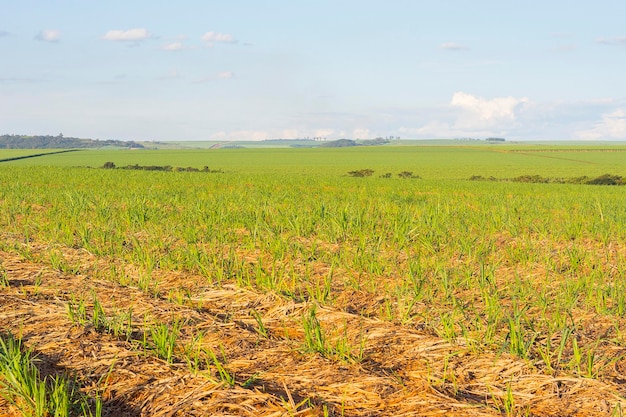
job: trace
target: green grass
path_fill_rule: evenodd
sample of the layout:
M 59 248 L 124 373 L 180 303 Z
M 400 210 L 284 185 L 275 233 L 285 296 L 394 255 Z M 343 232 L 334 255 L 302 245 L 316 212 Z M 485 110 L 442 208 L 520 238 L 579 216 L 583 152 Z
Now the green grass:
M 164 165 L 201 168 L 207 166 L 211 169 L 220 169 L 232 174 L 278 174 L 298 176 L 305 175 L 345 175 L 350 171 L 362 169 L 374 169 L 374 178 L 389 172 L 395 176 L 399 172 L 408 171 L 427 179 L 466 179 L 473 175 L 508 177 L 536 174 L 544 176 L 596 176 L 608 173 L 620 175 L 626 174 L 623 162 L 626 158 L 626 147 L 592 148 L 585 152 L 577 152 L 570 149 L 556 149 L 550 152 L 538 152 L 536 147 L 522 147 L 518 145 L 508 145 L 499 147 L 479 146 L 452 147 L 438 146 L 393 146 L 335 149 L 298 149 L 280 148 L 274 149 L 156 150 L 83 150 L 73 153 L 52 155 L 2 163 L 11 166 L 75 166 L 100 167 L 106 162 L 114 162 L 117 167 L 129 165 Z M 607 152 L 603 149 L 620 150 L 619 152 Z
M 0 149 L 0 161 L 3 160 L 12 158 L 32 155 L 48 153 L 58 151 L 53 149 Z
M 100 416 L 102 408 L 101 399 L 96 399 L 95 411 L 92 410 L 88 403 L 88 398 L 81 394 L 76 383 L 63 375 L 58 375 L 42 377 L 36 365 L 37 359 L 31 351 L 23 348 L 21 339 L 17 339 L 10 335 L 0 335 L 0 395 L 17 409 L 25 416 L 42 417 L 54 416 L 65 417 L 81 415 L 86 416 Z
M 597 376 L 609 360 L 605 353 L 626 343 L 620 332 L 625 324 L 626 302 L 622 271 L 613 267 L 625 261 L 622 250 L 626 239 L 626 194 L 622 187 L 563 184 L 540 184 L 468 181 L 473 174 L 503 178 L 534 174 L 550 177 L 598 176 L 607 173 L 626 176 L 626 151 L 606 152 L 598 148 L 582 152 L 570 148 L 539 151 L 539 147 L 507 146 L 490 147 L 392 147 L 336 149 L 254 149 L 190 151 L 86 151 L 0 164 L 0 226 L 8 238 L 0 242 L 0 249 L 36 256 L 27 250 L 30 242 L 84 249 L 102 259 L 114 259 L 118 264 L 106 267 L 93 266 L 92 276 L 135 286 L 154 297 L 161 297 L 154 271 L 178 271 L 202 275 L 209 286 L 231 283 L 261 291 L 272 291 L 284 297 L 344 308 L 352 307 L 343 295 L 344 291 L 361 295 L 367 315 L 406 325 L 418 325 L 454 343 L 462 336 L 477 350 L 506 352 L 542 365 L 548 374 L 558 370 Z M 305 351 L 328 356 L 348 356 L 357 349 L 346 341 L 332 343 L 314 313 L 303 317 Z M 210 167 L 225 170 L 220 174 L 110 170 L 69 166 L 99 166 L 110 160 L 120 167 L 126 164 Z M 180 328 L 154 325 L 145 342 L 167 362 L 176 360 L 174 349 Z M 79 270 L 53 249 L 40 260 L 61 271 L 75 273 Z M 590 336 L 597 321 L 616 323 L 598 344 L 597 336 Z M 132 283 L 123 271 L 126 264 L 137 268 L 140 280 Z M 348 171 L 374 169 L 372 177 L 352 178 Z M 411 171 L 422 179 L 398 179 L 397 172 Z M 256 317 L 259 336 L 268 337 L 262 318 Z M 71 314 L 83 318 L 78 303 Z M 390 179 L 379 177 L 388 171 L 394 174 Z

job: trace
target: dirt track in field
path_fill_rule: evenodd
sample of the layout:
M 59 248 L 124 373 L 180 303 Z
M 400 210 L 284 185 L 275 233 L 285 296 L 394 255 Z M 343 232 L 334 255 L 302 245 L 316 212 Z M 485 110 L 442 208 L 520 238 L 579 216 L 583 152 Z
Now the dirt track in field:
M 545 375 L 530 363 L 506 354 L 476 352 L 461 339 L 453 344 L 426 332 L 321 306 L 316 306 L 316 316 L 326 332 L 328 347 L 343 341 L 351 348 L 352 358 L 342 359 L 335 353 L 313 352 L 305 348 L 303 322 L 313 307 L 309 302 L 297 302 L 272 293 L 260 293 L 230 285 L 209 286 L 204 278 L 177 273 L 162 273 L 157 294 L 89 276 L 62 273 L 45 264 L 26 260 L 15 254 L 0 252 L 0 261 L 10 285 L 0 289 L 0 331 L 22 337 L 25 345 L 37 354 L 42 375 L 64 373 L 76 376 L 87 395 L 100 395 L 104 401 L 104 416 L 186 416 L 227 415 L 257 416 L 322 415 L 340 416 L 413 415 L 498 416 L 507 413 L 506 398 L 514 398 L 509 405 L 512 415 L 561 416 L 610 415 L 621 399 L 622 382 L 616 378 L 599 381 L 571 375 Z M 131 338 L 117 337 L 90 324 L 74 324 L 67 313 L 67 305 L 83 298 L 89 312 L 93 310 L 94 294 L 108 316 L 132 311 L 132 334 Z M 154 350 L 141 343 L 151 326 L 161 323 L 183 323 L 171 363 L 158 357 Z M 214 351 L 230 375 L 234 375 L 233 386 L 223 381 L 215 364 L 200 354 L 200 365 L 193 370 L 186 359 L 195 352 Z M 65 249 L 64 257 L 80 261 L 86 266 L 80 271 L 89 271 L 89 264 L 105 262 L 85 252 Z M 267 336 L 261 335 L 252 311 L 257 312 L 267 330 Z M 12 409 L 0 400 L 0 415 L 11 415 Z M 186 288 L 177 299 L 162 294 L 173 294 L 178 288 Z M 131 281 L 138 282 L 132 270 L 128 269 Z

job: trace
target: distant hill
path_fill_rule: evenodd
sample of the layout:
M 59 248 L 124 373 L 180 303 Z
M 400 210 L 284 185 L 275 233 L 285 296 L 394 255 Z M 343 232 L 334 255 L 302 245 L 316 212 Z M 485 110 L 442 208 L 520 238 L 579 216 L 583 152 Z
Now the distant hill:
M 366 146 L 377 146 L 386 144 L 391 142 L 389 139 L 379 138 L 368 140 L 361 140 L 341 139 L 327 142 L 323 142 L 320 147 L 336 148 L 343 147 Z
M 320 145 L 320 147 L 331 148 L 348 147 L 359 146 L 359 145 L 356 141 L 349 139 L 341 139 L 333 141 L 325 142 Z
M 0 149 L 63 149 L 86 148 L 114 147 L 137 148 L 144 148 L 144 146 L 133 141 L 105 140 L 84 139 L 71 137 L 44 135 L 33 136 L 23 135 L 7 135 L 0 135 Z

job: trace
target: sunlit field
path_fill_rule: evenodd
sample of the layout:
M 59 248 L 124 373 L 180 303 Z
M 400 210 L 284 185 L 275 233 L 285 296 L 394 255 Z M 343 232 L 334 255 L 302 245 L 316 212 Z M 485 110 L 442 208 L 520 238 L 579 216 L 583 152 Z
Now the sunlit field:
M 328 174 L 333 177 L 344 175 L 347 171 L 367 168 L 375 170 L 375 177 L 390 172 L 394 174 L 403 170 L 412 171 L 423 178 L 436 179 L 467 179 L 473 175 L 504 177 L 533 174 L 548 176 L 569 176 L 613 174 L 624 174 L 625 146 L 579 148 L 575 147 L 559 148 L 552 146 L 510 145 L 484 145 L 480 146 L 415 146 L 298 149 L 283 148 L 269 149 L 233 149 L 145 150 L 83 150 L 9 162 L 10 166 L 35 166 L 100 167 L 106 162 L 110 161 L 121 167 L 127 165 L 164 165 L 201 168 L 207 166 L 236 174 L 250 174 L 269 173 L 290 176 L 306 175 L 317 178 Z M 11 157 L 16 153 L 45 153 L 25 150 L 0 150 L 0 160 L 7 151 Z
M 518 145 L 476 146 L 410 146 L 331 149 L 88 150 L 0 162 L 0 337 L 0 412 L 29 415 L 38 406 L 51 415 L 62 408 L 69 415 L 152 415 L 347 416 L 444 414 L 466 416 L 621 415 L 626 399 L 626 187 L 573 182 L 579 177 L 626 176 L 626 147 L 567 147 Z M 170 172 L 123 168 L 132 166 L 173 166 Z M 34 389 L 21 389 L 19 371 L 28 374 Z M 27 354 L 21 371 L 6 358 Z M 185 167 L 209 168 L 208 172 L 184 172 Z M 523 181 L 539 175 L 546 183 Z M 0 150 L 0 160 L 14 155 Z M 67 407 L 57 405 L 65 394 Z M 110 161 L 116 168 L 101 168 Z

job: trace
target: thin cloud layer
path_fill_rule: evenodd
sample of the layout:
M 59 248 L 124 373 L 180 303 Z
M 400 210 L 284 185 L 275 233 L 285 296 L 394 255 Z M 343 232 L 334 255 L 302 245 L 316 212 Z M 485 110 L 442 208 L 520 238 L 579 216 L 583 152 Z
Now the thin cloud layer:
M 370 130 L 371 129 L 362 127 L 363 128 L 357 128 L 353 130 L 352 135 L 354 138 L 363 139 L 369 139 L 372 135 Z
M 234 78 L 235 74 L 233 72 L 229 71 L 225 71 L 217 74 L 217 77 L 221 79 L 229 79 Z
M 621 36 L 619 37 L 612 37 L 604 38 L 606 37 L 596 39 L 596 43 L 602 44 L 605 45 L 617 45 L 626 46 L 626 36 Z
M 111 30 L 106 33 L 101 39 L 111 41 L 118 41 L 135 42 L 144 40 L 149 39 L 153 36 L 151 34 L 146 28 L 133 28 L 135 29 L 123 30 Z
M 35 39 L 40 41 L 47 42 L 53 42 L 51 43 L 58 42 L 60 39 L 61 33 L 59 30 L 53 29 L 47 29 L 45 30 L 41 30 L 35 37 Z
M 268 139 L 272 136 L 266 131 L 254 130 L 239 130 L 230 132 L 220 131 L 215 133 L 211 135 L 211 140 L 248 140 L 259 141 Z
M 461 44 L 453 42 L 448 42 L 440 45 L 439 46 L 440 49 L 455 51 L 468 50 L 469 48 L 468 46 Z
M 108 132 L 118 137 L 139 134 L 157 139 L 178 138 L 203 139 L 223 131 L 228 138 L 248 133 L 256 138 L 296 137 L 363 138 L 398 136 L 404 138 L 505 137 L 511 140 L 624 138 L 626 91 L 621 70 L 626 64 L 626 35 L 619 14 L 613 12 L 621 2 L 609 0 L 617 6 L 604 8 L 602 19 L 593 19 L 574 7 L 566 25 L 554 26 L 562 12 L 556 8 L 545 8 L 546 18 L 533 21 L 535 36 L 519 37 L 528 26 L 523 19 L 507 20 L 517 8 L 513 5 L 496 10 L 488 6 L 458 5 L 460 15 L 469 16 L 443 28 L 432 18 L 415 27 L 415 15 L 444 15 L 450 8 L 440 2 L 402 2 L 402 6 L 386 8 L 365 5 L 350 19 L 319 32 L 319 22 L 327 18 L 327 7 L 294 6 L 284 10 L 285 16 L 273 14 L 261 3 L 249 3 L 248 11 L 260 19 L 240 20 L 241 7 L 226 1 L 217 9 L 208 2 L 163 3 L 146 15 L 145 5 L 129 1 L 117 12 L 106 5 L 78 8 L 62 2 L 34 8 L 26 2 L 14 2 L 11 23 L 0 23 L 0 45 L 4 51 L 0 75 L 1 94 L 26 96 L 24 105 L 16 106 L 12 95 L 0 112 L 5 130 L 28 131 L 34 116 L 53 125 L 84 125 L 86 134 L 103 138 Z M 325 6 L 338 8 L 338 15 L 351 9 L 346 4 L 324 2 Z M 34 113 L 28 103 L 40 103 L 51 111 Z M 89 124 L 71 116 L 88 112 L 94 116 Z M 372 31 L 371 21 L 381 27 L 403 29 Z M 73 99 L 58 100 L 55 93 L 64 91 Z M 145 119 L 137 119 L 135 108 L 145 112 Z M 62 100 L 68 111 L 55 112 Z M 40 65 L 53 59 L 55 68 Z M 184 19 L 167 18 L 179 15 L 184 8 Z M 283 23 L 297 21 L 297 28 Z M 597 103 L 598 97 L 613 101 Z M 126 122 L 110 124 L 114 118 Z
M 551 49 L 551 51 L 559 53 L 567 53 L 575 51 L 578 47 L 576 45 L 570 44 L 563 44 L 565 45 L 560 45 L 555 47 Z
M 231 79 L 235 77 L 235 76 L 234 72 L 230 71 L 224 71 L 211 75 L 198 78 L 192 81 L 193 84 L 202 84 L 212 82 L 217 80 L 226 79 Z
M 205 33 L 202 37 L 202 41 L 206 43 L 206 45 L 211 47 L 217 43 L 235 43 L 237 42 L 232 35 L 211 31 Z
M 340 134 L 336 137 L 346 137 L 345 132 L 338 132 L 332 129 L 275 129 L 265 130 L 252 130 L 220 131 L 214 133 L 209 136 L 211 140 L 225 141 L 234 140 L 255 140 L 280 139 L 322 138 L 326 138 L 331 135 L 336 134 Z M 370 133 L 367 129 L 363 130 L 357 129 L 359 134 L 361 134 L 361 139 L 366 139 Z
M 161 48 L 162 50 L 169 51 L 178 51 L 182 50 L 186 48 L 182 42 L 171 42 L 164 44 Z
M 314 137 L 325 138 L 334 134 L 336 130 L 332 129 L 318 129 L 314 131 Z
M 181 78 L 181 75 L 177 69 L 172 69 L 165 74 L 159 77 L 159 80 L 172 80 Z

